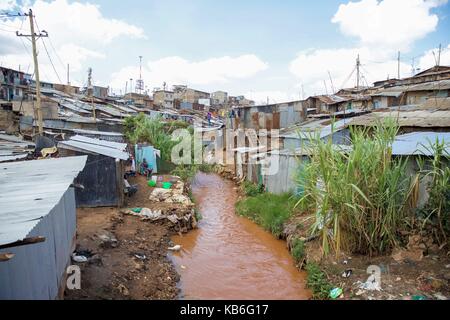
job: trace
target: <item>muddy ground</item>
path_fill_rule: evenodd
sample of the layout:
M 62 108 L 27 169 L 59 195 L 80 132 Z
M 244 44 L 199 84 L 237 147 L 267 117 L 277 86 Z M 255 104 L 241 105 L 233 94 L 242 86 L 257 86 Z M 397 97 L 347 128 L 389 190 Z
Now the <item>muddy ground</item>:
M 142 221 L 140 217 L 123 214 L 119 208 L 87 208 L 77 210 L 77 252 L 83 252 L 90 251 L 92 255 L 87 262 L 75 263 L 81 267 L 81 290 L 66 290 L 64 299 L 176 299 L 179 293 L 177 286 L 179 278 L 168 256 L 167 248 L 171 246 L 170 236 L 175 233 L 188 230 L 185 225 L 173 225 L 168 220 L 152 221 Z M 129 183 L 139 185 L 139 191 L 132 197 L 127 199 L 126 207 L 130 208 L 143 207 L 155 210 L 161 210 L 165 213 L 181 213 L 187 209 L 178 204 L 156 203 L 147 199 L 152 190 L 144 177 L 129 178 Z
M 332 252 L 327 258 L 323 258 L 319 240 L 313 240 L 305 244 L 306 260 L 318 263 L 327 276 L 329 281 L 332 285 L 343 289 L 342 299 L 397 300 L 439 300 L 450 299 L 450 250 L 445 244 L 439 248 L 426 234 L 421 234 L 411 231 L 410 235 L 404 235 L 407 240 L 403 248 L 395 249 L 392 254 L 374 257 L 342 253 L 337 257 Z M 307 231 L 312 219 L 304 215 L 299 215 L 291 218 L 285 229 L 285 234 L 289 242 L 296 237 L 307 238 Z M 366 282 L 370 276 L 368 266 L 378 266 L 380 271 L 381 290 L 367 290 L 360 287 L 362 283 Z M 343 277 L 346 270 L 349 275 L 348 277 Z

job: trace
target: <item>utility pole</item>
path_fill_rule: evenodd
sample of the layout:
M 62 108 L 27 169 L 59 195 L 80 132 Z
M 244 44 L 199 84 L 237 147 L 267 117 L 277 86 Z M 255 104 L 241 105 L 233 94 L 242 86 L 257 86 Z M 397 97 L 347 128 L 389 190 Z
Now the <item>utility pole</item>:
M 441 44 L 440 43 L 439 45 L 439 49 L 437 63 L 438 69 L 440 65 L 441 52 L 442 48 Z
M 136 86 L 137 92 L 139 89 L 139 94 L 142 94 L 142 90 L 144 89 L 144 84 L 142 78 L 142 56 L 139 56 L 140 64 L 140 71 L 139 80 L 136 80 Z
M 67 84 L 70 85 L 70 66 L 71 65 L 67 64 Z
M 124 97 L 126 95 L 128 87 L 128 81 L 126 81 L 125 89 L 124 93 Z
M 31 37 L 33 58 L 34 62 L 35 75 L 36 83 L 36 106 L 38 121 L 39 135 L 43 136 L 43 119 L 41 106 L 40 83 L 39 68 L 38 63 L 36 43 L 36 39 L 43 37 L 48 37 L 48 33 L 44 30 L 40 33 L 36 35 L 34 28 L 34 18 L 33 13 L 31 8 L 28 14 L 26 12 L 24 15 L 29 17 L 31 35 L 26 35 L 20 34 L 17 30 L 16 35 L 19 37 Z
M 330 77 L 331 87 L 334 94 L 336 92 L 335 89 L 331 75 L 330 71 L 328 71 L 329 79 Z
M 360 61 L 359 54 L 358 54 L 356 62 L 357 74 L 357 90 L 359 90 L 360 78 Z
M 92 109 L 93 109 L 93 117 L 95 123 L 96 121 L 96 109 L 93 100 L 93 94 L 92 75 L 92 68 L 89 68 L 88 71 L 88 85 L 87 89 L 88 97 L 90 97 Z
M 400 79 L 400 51 L 398 51 L 398 75 L 397 79 L 401 80 Z
M 327 81 L 323 80 L 324 81 L 325 91 L 328 96 L 328 91 L 327 87 L 326 82 Z
M 414 76 L 415 72 L 415 59 L 413 56 L 412 61 L 412 65 L 411 63 L 412 69 L 411 68 L 412 71 L 412 76 Z

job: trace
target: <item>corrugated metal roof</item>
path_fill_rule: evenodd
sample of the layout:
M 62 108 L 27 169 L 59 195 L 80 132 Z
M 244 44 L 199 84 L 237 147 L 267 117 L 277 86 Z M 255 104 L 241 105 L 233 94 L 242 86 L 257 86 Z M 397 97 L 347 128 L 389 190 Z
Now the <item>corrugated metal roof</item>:
M 80 129 L 72 129 L 71 131 L 75 132 L 75 133 L 92 135 L 105 136 L 123 136 L 123 134 L 118 132 L 113 132 L 99 131 Z
M 373 112 L 369 114 L 353 118 L 350 125 L 372 126 L 376 125 L 381 119 L 390 117 L 398 121 L 398 125 L 402 127 L 450 127 L 450 111 L 421 110 L 405 111 L 397 111 L 393 110 L 391 111 Z
M 450 133 L 446 132 L 414 132 L 408 134 L 397 136 L 393 144 L 392 149 L 392 155 L 421 155 L 432 156 L 434 151 L 430 148 L 437 140 L 445 143 L 447 153 L 450 153 Z
M 332 132 L 332 125 L 330 119 L 326 119 L 324 120 L 318 120 L 308 121 L 304 123 L 282 130 L 279 136 L 287 138 L 296 138 L 309 139 L 310 137 L 314 137 L 314 133 L 319 132 L 320 134 L 320 139 L 330 135 Z M 350 123 L 350 119 L 342 119 L 334 122 L 333 127 L 334 132 L 340 131 L 346 127 Z
M 99 139 L 95 139 L 79 135 L 78 135 L 71 137 L 70 140 L 75 141 L 83 142 L 91 144 L 96 145 L 113 148 L 116 149 L 123 151 L 126 149 L 127 145 L 126 143 L 121 143 L 103 140 Z
M 82 155 L 81 157 L 75 157 L 59 158 L 0 164 L 0 245 L 11 243 L 26 238 L 29 233 L 39 222 L 44 217 L 57 205 L 61 198 L 80 171 L 84 168 L 87 157 Z
M 12 135 L 0 134 L 0 162 L 4 162 L 16 160 L 25 158 L 28 154 L 30 152 L 34 151 L 35 148 L 35 144 L 31 142 L 25 141 L 18 137 Z
M 58 148 L 86 151 L 103 155 L 118 159 L 125 160 L 129 159 L 129 154 L 124 151 L 126 144 L 112 142 L 110 141 L 89 138 L 81 136 L 76 136 L 67 141 L 62 141 L 58 143 Z
M 388 91 L 382 90 L 384 91 L 378 92 L 377 93 L 370 95 L 373 97 L 396 97 L 396 98 L 400 97 L 403 93 L 403 91 Z

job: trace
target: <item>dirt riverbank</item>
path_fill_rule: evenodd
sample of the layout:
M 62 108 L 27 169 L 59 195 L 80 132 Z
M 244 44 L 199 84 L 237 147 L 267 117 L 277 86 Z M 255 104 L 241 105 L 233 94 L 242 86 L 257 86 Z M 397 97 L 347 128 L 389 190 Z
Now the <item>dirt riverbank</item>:
M 166 219 L 155 221 L 144 221 L 138 216 L 126 214 L 118 208 L 93 208 L 77 210 L 77 251 L 89 256 L 88 261 L 81 263 L 75 263 L 81 267 L 81 290 L 66 290 L 64 299 L 176 299 L 179 291 L 177 285 L 179 277 L 167 255 L 168 247 L 172 246 L 170 236 L 179 232 L 187 232 L 191 227 L 194 218 L 191 217 L 192 207 L 177 203 L 157 202 L 148 198 L 154 189 L 148 186 L 145 178 L 140 176 L 128 180 L 132 184 L 138 184 L 139 191 L 132 197 L 127 199 L 126 208 L 147 208 L 154 211 L 160 211 L 166 215 L 175 215 L 189 218 L 175 224 Z

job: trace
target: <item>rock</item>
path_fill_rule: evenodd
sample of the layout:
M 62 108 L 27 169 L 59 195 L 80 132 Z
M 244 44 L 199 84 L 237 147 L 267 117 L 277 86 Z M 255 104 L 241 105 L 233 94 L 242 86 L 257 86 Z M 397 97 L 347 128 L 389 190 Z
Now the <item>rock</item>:
M 406 250 L 402 249 L 395 249 L 392 254 L 392 258 L 397 262 L 403 262 L 406 260 L 414 261 L 417 262 L 422 260 L 423 258 L 423 250 L 419 249 Z
M 435 254 L 439 253 L 440 249 L 438 245 L 436 244 L 432 244 L 432 245 L 428 247 L 428 252 L 431 254 Z
M 117 247 L 118 243 L 117 239 L 115 237 L 112 233 L 108 231 L 105 231 L 101 234 L 96 236 L 101 240 L 101 242 L 100 246 L 101 246 L 104 248 L 113 248 Z
M 190 198 L 182 194 L 178 195 L 173 195 L 173 196 L 168 198 L 165 202 L 170 203 L 177 203 L 182 204 L 186 206 L 188 206 L 192 204 Z
M 169 249 L 167 250 L 174 251 L 180 251 L 181 249 L 181 245 L 176 245 L 172 247 L 167 248 Z
M 117 288 L 121 294 L 125 296 L 129 296 L 129 291 L 123 284 L 119 284 L 119 286 Z
M 435 279 L 434 278 L 431 282 L 431 287 L 435 290 L 440 290 L 444 285 L 444 284 L 441 280 Z
M 440 293 L 436 293 L 432 295 L 438 300 L 448 300 L 447 297 L 446 297 Z
M 172 190 L 168 189 L 160 188 L 154 188 L 152 192 L 149 197 L 149 200 L 155 201 L 159 202 L 164 201 L 172 195 Z
M 355 293 L 356 296 L 360 296 L 364 294 L 364 291 L 360 289 Z

